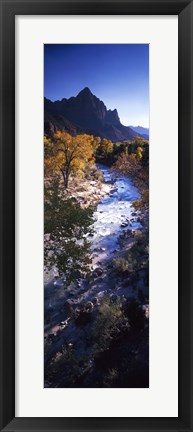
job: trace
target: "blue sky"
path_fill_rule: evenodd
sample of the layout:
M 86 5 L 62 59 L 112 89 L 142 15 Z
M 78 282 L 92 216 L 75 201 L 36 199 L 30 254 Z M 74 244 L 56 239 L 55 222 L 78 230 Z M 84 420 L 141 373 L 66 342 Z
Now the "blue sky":
M 44 92 L 46 97 L 52 100 L 58 100 L 75 96 L 85 87 L 89 87 L 92 92 L 104 102 L 108 109 L 117 109 L 122 123 L 126 125 L 149 127 L 149 45 L 145 44 L 49 44 L 44 45 Z

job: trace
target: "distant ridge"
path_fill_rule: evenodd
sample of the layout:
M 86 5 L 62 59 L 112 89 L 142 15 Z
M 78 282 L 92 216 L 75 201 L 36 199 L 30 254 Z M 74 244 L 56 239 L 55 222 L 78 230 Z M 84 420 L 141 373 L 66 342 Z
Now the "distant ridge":
M 146 139 L 150 140 L 149 139 L 149 128 L 145 128 L 140 126 L 129 126 L 133 131 L 139 134 Z
M 64 98 L 54 102 L 44 97 L 44 121 L 45 133 L 52 133 L 58 129 L 67 131 L 74 135 L 80 133 L 87 133 L 104 138 L 110 139 L 113 141 L 122 141 L 126 139 L 131 139 L 140 134 L 129 127 L 125 126 L 121 124 L 117 110 L 107 110 L 104 102 L 94 95 L 88 87 L 86 87 L 80 91 L 76 97 L 72 97 L 68 99 Z

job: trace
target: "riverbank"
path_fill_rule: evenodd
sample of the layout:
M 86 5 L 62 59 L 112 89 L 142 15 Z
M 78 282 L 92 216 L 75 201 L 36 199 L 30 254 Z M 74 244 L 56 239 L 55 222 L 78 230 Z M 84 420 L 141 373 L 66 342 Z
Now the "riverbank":
M 80 179 L 73 177 L 69 180 L 68 192 L 69 196 L 76 198 L 82 207 L 96 206 L 104 197 L 110 194 L 113 189 L 113 183 L 105 183 L 104 179 L 99 170 L 94 170 L 93 174 L 87 175 L 87 177 Z

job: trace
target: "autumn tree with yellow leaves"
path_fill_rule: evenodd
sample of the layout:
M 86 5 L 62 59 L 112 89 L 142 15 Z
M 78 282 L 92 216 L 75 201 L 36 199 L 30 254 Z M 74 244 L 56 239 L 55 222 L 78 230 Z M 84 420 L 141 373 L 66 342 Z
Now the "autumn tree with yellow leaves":
M 144 148 L 140 146 L 139 145 L 136 149 L 136 153 L 133 153 L 129 154 L 128 152 L 128 148 L 125 149 L 118 157 L 116 161 L 112 167 L 112 170 L 122 173 L 122 174 L 130 176 L 134 181 L 135 185 L 142 190 L 144 190 L 148 189 L 149 181 L 149 168 L 147 164 L 146 163 L 147 159 L 147 155 L 145 161 L 143 161 L 144 152 Z
M 94 156 L 93 156 L 98 144 L 97 140 L 91 135 L 84 134 L 82 135 L 72 136 L 68 133 L 64 131 L 57 131 L 54 135 L 53 139 L 45 137 L 44 141 L 45 151 L 44 149 L 45 161 L 45 174 L 57 174 L 61 173 L 63 178 L 64 186 L 67 190 L 70 174 L 74 172 L 83 171 L 87 163 L 92 163 L 94 160 Z
M 105 138 L 103 138 L 100 143 L 99 148 L 100 152 L 104 157 L 109 154 L 112 153 L 113 149 L 113 145 L 111 141 L 112 140 L 109 140 Z

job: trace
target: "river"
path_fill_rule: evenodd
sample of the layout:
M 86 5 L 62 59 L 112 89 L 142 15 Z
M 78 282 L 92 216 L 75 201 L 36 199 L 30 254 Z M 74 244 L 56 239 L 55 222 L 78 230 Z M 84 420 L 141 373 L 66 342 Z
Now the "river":
M 107 258 L 112 254 L 114 250 L 118 250 L 119 246 L 117 242 L 120 232 L 130 229 L 135 230 L 141 228 L 140 223 L 136 221 L 132 214 L 134 210 L 132 205 L 132 201 L 139 199 L 140 195 L 130 178 L 123 176 L 119 177 L 110 171 L 109 167 L 97 164 L 97 168 L 102 172 L 105 182 L 113 183 L 113 188 L 110 194 L 105 197 L 98 205 L 95 213 L 94 214 L 94 235 L 92 238 L 92 250 L 96 253 L 96 257 L 94 259 L 94 264 L 97 264 L 97 253 L 100 252 L 100 261 L 101 261 Z
M 45 330 L 46 334 L 55 333 L 64 328 L 58 322 L 65 320 L 68 316 L 61 305 L 64 305 L 67 300 L 73 302 L 75 306 L 83 302 L 93 301 L 93 298 L 99 298 L 105 294 L 120 293 L 118 283 L 114 287 L 114 282 L 108 272 L 108 259 L 113 258 L 116 253 L 121 248 L 118 240 L 121 234 L 128 230 L 136 230 L 141 228 L 140 224 L 137 220 L 137 215 L 132 205 L 132 201 L 138 199 L 140 195 L 130 178 L 123 176 L 117 176 L 111 172 L 110 168 L 102 165 L 97 165 L 98 169 L 102 172 L 105 182 L 112 184 L 112 188 L 109 194 L 104 197 L 97 206 L 94 216 L 93 235 L 87 238 L 91 242 L 92 258 L 91 270 L 98 268 L 102 268 L 102 277 L 95 279 L 89 283 L 83 279 L 77 280 L 71 288 L 64 291 L 64 282 L 62 278 L 56 279 L 57 270 L 46 275 L 44 280 L 45 284 L 44 301 L 46 323 L 45 321 Z

